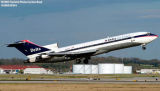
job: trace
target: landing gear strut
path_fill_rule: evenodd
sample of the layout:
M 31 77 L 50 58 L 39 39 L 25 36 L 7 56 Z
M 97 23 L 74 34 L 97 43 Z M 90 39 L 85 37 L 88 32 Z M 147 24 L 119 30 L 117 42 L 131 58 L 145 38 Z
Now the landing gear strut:
M 76 62 L 76 64 L 80 64 L 81 63 L 81 59 L 77 59 Z

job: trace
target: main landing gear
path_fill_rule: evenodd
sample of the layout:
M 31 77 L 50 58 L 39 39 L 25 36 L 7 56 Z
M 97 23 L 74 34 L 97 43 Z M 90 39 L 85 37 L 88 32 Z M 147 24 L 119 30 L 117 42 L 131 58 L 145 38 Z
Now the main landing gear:
M 90 57 L 86 58 L 82 58 L 76 59 L 76 64 L 79 64 L 83 61 L 84 64 L 88 64 L 89 62 Z

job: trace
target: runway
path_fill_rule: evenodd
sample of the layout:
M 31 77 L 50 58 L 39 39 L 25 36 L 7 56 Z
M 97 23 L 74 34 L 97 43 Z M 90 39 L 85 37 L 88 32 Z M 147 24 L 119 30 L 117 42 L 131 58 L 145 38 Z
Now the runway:
M 89 83 L 95 84 L 93 83 L 97 84 L 95 83 L 104 84 L 108 84 L 106 83 L 110 84 L 108 83 L 113 84 L 160 84 L 160 81 L 150 81 L 146 82 L 142 81 L 137 82 L 127 81 L 111 81 L 113 82 L 109 81 L 111 82 L 103 81 L 0 81 L 0 83 L 36 83 L 34 84 L 41 83 L 83 83 L 87 84 L 85 83 L 91 84 Z
M 92 83 L 103 83 L 101 84 L 105 83 L 108 84 L 106 83 L 117 84 L 160 84 L 160 81 L 156 80 L 159 78 L 140 77 L 134 77 L 136 78 L 131 78 L 115 79 L 116 78 L 108 79 L 85 79 L 87 78 L 79 79 L 76 78 L 75 80 L 74 78 L 70 79 L 42 79 L 44 80 L 40 79 L 34 79 L 26 81 L 24 80 L 18 81 L 17 79 L 16 81 L 10 80 L 1 80 L 0 83 L 89 83 L 87 84 Z

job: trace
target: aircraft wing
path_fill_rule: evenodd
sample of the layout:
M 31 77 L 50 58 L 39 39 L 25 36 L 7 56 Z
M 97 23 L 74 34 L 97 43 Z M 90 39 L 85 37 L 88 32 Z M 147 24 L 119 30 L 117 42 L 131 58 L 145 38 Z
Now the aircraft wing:
M 90 56 L 94 54 L 95 52 L 96 54 L 96 50 L 92 50 L 94 51 L 89 51 L 75 52 L 66 52 L 52 53 L 47 53 L 46 55 L 53 56 L 62 57 L 60 56 L 71 57 L 81 57 Z

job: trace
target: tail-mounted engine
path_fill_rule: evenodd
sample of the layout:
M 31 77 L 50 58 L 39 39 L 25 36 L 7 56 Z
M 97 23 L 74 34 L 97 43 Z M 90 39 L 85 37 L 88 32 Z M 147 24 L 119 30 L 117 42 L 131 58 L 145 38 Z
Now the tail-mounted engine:
M 24 62 L 26 63 L 31 63 L 43 61 L 46 59 L 50 58 L 50 56 L 46 55 L 42 55 L 32 58 L 29 59 Z

